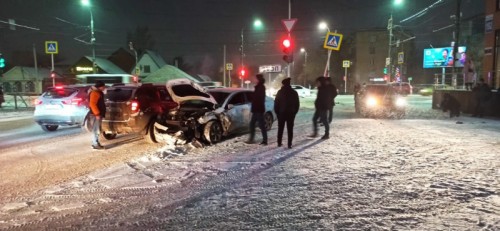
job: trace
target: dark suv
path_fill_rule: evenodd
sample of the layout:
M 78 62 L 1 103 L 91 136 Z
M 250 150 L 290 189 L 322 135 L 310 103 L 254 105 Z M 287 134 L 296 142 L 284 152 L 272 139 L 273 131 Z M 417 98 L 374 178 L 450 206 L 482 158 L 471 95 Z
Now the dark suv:
M 177 105 L 171 98 L 167 90 L 165 85 L 144 84 L 140 85 L 126 85 L 120 84 L 107 88 L 105 96 L 105 102 L 107 110 L 106 115 L 102 122 L 102 134 L 105 139 L 114 139 L 117 134 L 138 133 L 144 136 L 147 142 L 153 143 L 157 142 L 154 131 L 154 122 L 163 114 L 176 107 Z

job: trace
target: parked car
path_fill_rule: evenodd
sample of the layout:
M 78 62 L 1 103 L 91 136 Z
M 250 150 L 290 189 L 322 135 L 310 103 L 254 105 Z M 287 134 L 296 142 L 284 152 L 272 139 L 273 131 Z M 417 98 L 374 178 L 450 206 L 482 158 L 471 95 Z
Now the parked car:
M 213 89 L 209 92 L 201 86 L 187 79 L 175 79 L 167 82 L 167 89 L 173 100 L 178 106 L 170 111 L 154 124 L 159 133 L 166 134 L 173 137 L 187 141 L 198 140 L 206 143 L 213 144 L 221 141 L 223 137 L 232 134 L 247 130 L 250 119 L 250 104 L 253 94 L 251 90 L 227 88 Z M 274 105 L 272 98 L 266 97 L 266 129 L 270 129 L 275 118 L 272 112 Z
M 405 110 L 407 103 L 406 98 L 404 97 L 389 84 L 367 84 L 357 93 L 355 103 L 355 110 L 363 117 L 387 117 L 394 116 L 397 118 L 402 118 L 405 114 Z
M 311 96 L 311 90 L 308 88 L 304 87 L 300 85 L 291 85 L 292 89 L 293 89 L 297 92 L 300 97 L 306 97 Z
M 67 85 L 61 86 L 50 87 L 35 100 L 34 121 L 41 126 L 42 129 L 46 131 L 56 131 L 59 126 L 65 126 L 82 125 L 86 119 L 89 113 L 88 100 L 87 93 L 90 87 L 89 85 Z
M 102 134 L 105 139 L 114 139 L 119 134 L 137 133 L 143 135 L 146 141 L 152 143 L 157 142 L 154 131 L 154 122 L 161 116 L 177 106 L 168 93 L 165 85 L 155 85 L 151 84 L 133 85 L 116 84 L 106 90 L 105 99 L 106 109 L 106 115 L 102 122 Z
M 393 82 L 389 84 L 396 90 L 397 94 L 398 93 L 405 96 L 413 94 L 413 88 L 410 83 L 406 82 Z

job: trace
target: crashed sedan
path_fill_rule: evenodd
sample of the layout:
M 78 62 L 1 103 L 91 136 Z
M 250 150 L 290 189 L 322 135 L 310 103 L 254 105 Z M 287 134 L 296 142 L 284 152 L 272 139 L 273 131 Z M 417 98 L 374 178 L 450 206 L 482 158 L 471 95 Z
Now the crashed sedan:
M 167 82 L 167 89 L 172 99 L 178 106 L 167 113 L 158 118 L 155 124 L 155 137 L 168 135 L 178 141 L 192 142 L 213 144 L 221 141 L 223 137 L 240 132 L 247 131 L 251 115 L 250 112 L 250 104 L 254 91 L 241 89 L 214 89 L 209 92 L 201 86 L 187 79 L 176 79 Z M 270 98 L 266 98 L 266 112 L 265 117 L 266 125 L 266 129 L 271 129 L 273 121 L 276 117 L 273 113 L 274 101 Z

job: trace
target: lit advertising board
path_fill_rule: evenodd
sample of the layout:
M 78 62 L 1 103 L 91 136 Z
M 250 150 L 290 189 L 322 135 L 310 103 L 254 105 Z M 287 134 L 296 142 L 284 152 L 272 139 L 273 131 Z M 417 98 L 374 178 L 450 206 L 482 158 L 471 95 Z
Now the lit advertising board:
M 454 63 L 453 58 L 453 47 L 444 47 L 442 48 L 434 48 L 424 49 L 423 62 L 423 68 L 434 68 L 453 67 Z M 455 67 L 463 67 L 466 60 L 466 47 L 462 46 L 458 48 L 458 61 L 455 65 Z

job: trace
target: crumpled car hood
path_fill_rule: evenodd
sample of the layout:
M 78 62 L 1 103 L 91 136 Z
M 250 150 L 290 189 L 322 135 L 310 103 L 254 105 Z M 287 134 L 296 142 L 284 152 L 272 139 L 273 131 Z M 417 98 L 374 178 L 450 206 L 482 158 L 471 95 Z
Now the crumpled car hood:
M 188 79 L 175 79 L 167 82 L 166 86 L 168 91 L 174 102 L 181 104 L 184 102 L 192 100 L 200 100 L 204 101 L 209 102 L 215 105 L 217 104 L 216 100 L 206 91 L 206 89 L 194 82 Z

